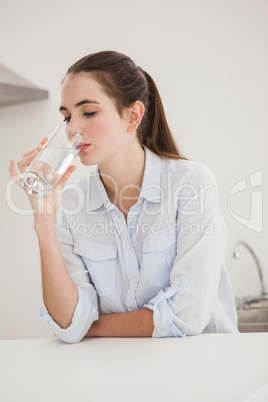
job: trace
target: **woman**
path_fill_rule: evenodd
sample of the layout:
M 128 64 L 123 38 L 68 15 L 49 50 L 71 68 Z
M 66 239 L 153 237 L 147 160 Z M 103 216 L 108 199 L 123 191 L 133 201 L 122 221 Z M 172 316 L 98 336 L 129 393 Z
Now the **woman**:
M 204 164 L 187 160 L 179 153 L 167 124 L 161 100 L 153 79 L 127 56 L 113 51 L 104 51 L 85 57 L 70 67 L 62 83 L 61 112 L 66 123 L 74 128 L 82 135 L 85 146 L 79 156 L 83 165 L 97 165 L 97 170 L 79 183 L 75 191 L 66 188 L 60 205 L 62 191 L 75 166 L 69 167 L 57 186 L 45 200 L 38 200 L 28 195 L 34 212 L 34 226 L 39 242 L 41 258 L 43 296 L 44 304 L 40 311 L 40 316 L 57 336 L 67 342 L 79 342 L 82 338 L 94 336 L 152 337 L 180 337 L 210 332 L 237 332 L 237 321 L 234 300 L 224 261 L 227 240 L 225 224 L 220 213 L 217 187 L 214 176 Z M 46 142 L 45 138 L 36 149 L 26 153 L 18 165 L 22 174 Z M 10 175 L 19 184 L 19 177 L 11 160 Z

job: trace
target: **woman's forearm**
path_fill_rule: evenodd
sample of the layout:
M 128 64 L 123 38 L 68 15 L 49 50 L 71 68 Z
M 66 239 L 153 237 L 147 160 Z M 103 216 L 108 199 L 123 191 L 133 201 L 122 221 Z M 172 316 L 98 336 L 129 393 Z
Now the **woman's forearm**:
M 57 324 L 62 328 L 67 328 L 70 324 L 78 299 L 78 291 L 67 270 L 57 240 L 55 226 L 51 220 L 37 221 L 34 226 L 38 239 L 40 251 L 42 276 L 42 286 L 44 303 L 49 313 Z
M 143 309 L 137 311 L 124 313 L 105 315 L 101 315 L 98 320 L 93 323 L 86 336 L 87 337 L 151 337 L 154 329 L 153 318 L 153 311 L 147 309 Z

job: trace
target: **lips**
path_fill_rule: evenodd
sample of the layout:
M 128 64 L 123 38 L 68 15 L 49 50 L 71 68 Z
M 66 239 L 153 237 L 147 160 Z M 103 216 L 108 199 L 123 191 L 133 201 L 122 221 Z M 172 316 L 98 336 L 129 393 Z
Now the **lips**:
M 74 146 L 76 149 L 80 149 L 80 152 L 78 153 L 80 153 L 86 150 L 90 145 L 91 144 L 79 143 L 75 143 Z

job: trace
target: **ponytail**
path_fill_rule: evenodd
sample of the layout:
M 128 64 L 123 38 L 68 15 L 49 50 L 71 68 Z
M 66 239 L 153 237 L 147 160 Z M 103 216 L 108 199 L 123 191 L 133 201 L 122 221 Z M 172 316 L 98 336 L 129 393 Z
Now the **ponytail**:
M 186 159 L 179 151 L 169 127 L 166 118 L 161 98 L 157 87 L 152 77 L 145 71 L 140 68 L 141 71 L 145 77 L 147 82 L 149 96 L 148 97 L 147 113 L 146 113 L 144 121 L 139 134 L 141 137 L 141 143 L 147 147 L 156 154 L 165 158 Z

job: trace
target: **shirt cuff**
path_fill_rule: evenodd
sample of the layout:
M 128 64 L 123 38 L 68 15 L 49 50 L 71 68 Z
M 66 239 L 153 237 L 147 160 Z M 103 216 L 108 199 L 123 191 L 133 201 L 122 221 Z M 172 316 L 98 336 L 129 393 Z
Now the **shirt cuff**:
M 62 340 L 68 343 L 78 343 L 85 336 L 93 322 L 99 318 L 99 314 L 93 304 L 90 303 L 88 299 L 84 294 L 82 290 L 78 286 L 78 301 L 72 319 L 72 321 L 69 327 L 65 329 L 61 328 L 53 319 L 46 308 L 44 304 L 41 307 L 39 313 L 39 319 L 42 321 L 47 322 L 50 328 L 54 334 Z
M 170 287 L 160 291 L 157 296 L 150 300 L 144 307 L 153 311 L 154 330 L 152 336 L 153 337 L 184 337 L 187 335 L 177 327 L 174 323 L 174 313 L 172 308 L 168 300 L 175 295 L 181 292 L 185 286 L 187 281 L 185 277 L 179 277 L 173 283 Z

